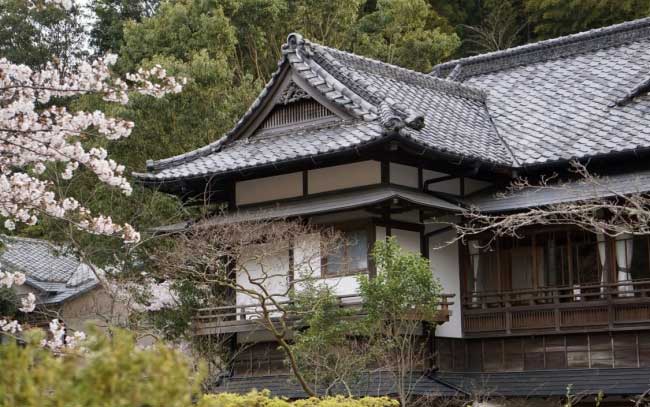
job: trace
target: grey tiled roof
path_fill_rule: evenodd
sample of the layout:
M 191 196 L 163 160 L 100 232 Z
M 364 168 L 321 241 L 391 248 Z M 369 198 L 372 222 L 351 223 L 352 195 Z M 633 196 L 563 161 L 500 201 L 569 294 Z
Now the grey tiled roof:
M 605 198 L 614 196 L 650 192 L 650 170 L 607 176 L 596 178 L 594 182 L 583 180 L 572 181 L 564 183 L 550 184 L 545 187 L 531 187 L 504 194 L 496 195 L 489 193 L 481 194 L 470 199 L 466 202 L 469 206 L 473 206 L 483 212 L 489 212 L 508 211 L 542 206 L 563 203 L 583 201 L 599 198 Z
M 326 194 L 291 200 L 271 205 L 251 207 L 213 217 L 197 225 L 208 225 L 258 221 L 266 219 L 279 219 L 314 216 L 319 214 L 350 210 L 391 201 L 395 199 L 427 208 L 436 209 L 453 212 L 459 212 L 461 208 L 456 204 L 426 193 L 393 185 L 378 185 L 365 188 L 346 191 L 335 194 Z M 152 228 L 152 232 L 162 234 L 180 232 L 189 228 L 194 222 L 184 221 L 179 223 Z
M 226 392 L 243 394 L 255 390 L 260 391 L 266 389 L 270 391 L 273 396 L 284 397 L 292 399 L 307 398 L 306 394 L 291 375 L 279 375 L 256 377 L 235 377 L 224 379 L 220 384 L 211 390 L 215 392 Z M 358 397 L 367 396 L 393 396 L 397 394 L 394 378 L 390 373 L 378 371 L 363 375 L 356 383 L 352 383 L 350 387 L 353 395 Z M 453 397 L 464 393 L 452 385 L 420 373 L 415 373 L 406 379 L 404 385 L 410 389 L 412 395 L 432 395 L 446 397 Z M 343 388 L 335 388 L 330 394 L 337 394 L 348 395 Z M 317 389 L 318 394 L 322 392 Z
M 607 396 L 636 396 L 645 392 L 650 386 L 650 368 L 604 368 L 602 369 L 560 369 L 531 371 L 483 373 L 465 372 L 437 372 L 429 376 L 414 375 L 410 383 L 413 395 L 429 395 L 441 397 L 462 397 L 466 395 L 478 395 L 495 397 L 561 397 L 566 395 L 568 385 L 572 385 L 572 394 L 578 396 L 596 395 L 601 390 Z M 274 396 L 305 399 L 306 395 L 299 385 L 287 375 L 276 375 L 259 377 L 236 377 L 225 379 L 211 390 L 218 392 L 245 393 L 255 390 L 269 389 Z M 385 373 L 378 372 L 369 375 L 352 387 L 354 396 L 391 396 L 397 393 L 394 386 L 392 376 Z
M 250 109 L 225 137 L 207 146 L 179 156 L 148 163 L 148 174 L 134 174 L 144 182 L 155 183 L 220 174 L 354 149 L 365 144 L 382 141 L 388 136 L 413 142 L 427 150 L 508 167 L 520 167 L 641 149 L 650 149 L 650 127 L 647 119 L 650 107 L 650 19 L 643 19 L 613 26 L 506 50 L 439 64 L 430 75 L 423 74 L 309 42 L 297 34 L 290 35 L 277 71 Z M 307 127 L 294 132 L 245 141 L 237 140 L 243 128 L 271 99 L 284 71 L 289 67 L 327 99 L 350 115 L 352 122 L 321 127 Z
M 95 287 L 100 283 L 88 265 L 82 263 L 72 255 L 64 253 L 62 249 L 42 240 L 7 236 L 1 235 L 0 240 L 3 246 L 0 250 L 0 264 L 3 269 L 22 272 L 26 275 L 28 284 L 38 289 L 41 293 L 38 298 L 38 303 L 58 303 Z
M 505 165 L 512 164 L 511 157 L 495 131 L 485 106 L 485 93 L 478 89 L 308 42 L 297 34 L 292 34 L 283 48 L 283 57 L 278 70 L 246 114 L 224 138 L 203 148 L 178 156 L 154 162 L 148 162 L 148 174 L 134 174 L 145 182 L 156 182 L 186 178 L 193 178 L 279 163 L 346 150 L 352 150 L 368 143 L 380 141 L 389 136 L 406 139 L 430 150 Z M 265 104 L 271 103 L 272 91 L 279 83 L 280 72 L 289 67 L 333 104 L 349 114 L 351 119 L 339 124 L 292 129 L 286 133 L 239 139 L 239 132 Z
M 650 147 L 650 127 L 647 122 L 650 111 L 650 97 L 647 93 L 650 76 L 650 19 L 644 19 L 511 49 L 449 62 L 435 67 L 433 75 L 447 77 L 454 71 L 454 80 L 487 90 L 487 105 L 499 133 L 511 150 L 519 165 L 539 164 L 561 160 L 601 155 Z
M 606 396 L 638 396 L 645 392 L 650 386 L 650 368 L 605 368 L 603 369 L 562 369 L 531 371 L 482 373 L 446 372 L 437 373 L 436 377 L 461 388 L 470 394 L 487 394 L 495 396 L 512 397 L 540 397 L 565 396 L 568 384 L 572 384 L 572 394 L 582 396 L 593 395 L 602 390 Z

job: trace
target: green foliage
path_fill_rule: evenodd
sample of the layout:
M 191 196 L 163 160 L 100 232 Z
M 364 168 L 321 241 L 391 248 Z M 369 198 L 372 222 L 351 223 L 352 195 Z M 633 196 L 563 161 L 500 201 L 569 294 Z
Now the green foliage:
M 460 40 L 456 34 L 443 32 L 440 23 L 441 19 L 429 5 L 423 0 L 378 0 L 377 10 L 361 18 L 358 23 L 357 43 L 353 51 L 394 64 L 425 72 L 430 70 L 436 64 L 450 57 L 460 45 Z
M 360 294 L 364 301 L 364 308 L 367 312 L 369 321 L 398 320 L 408 316 L 415 311 L 425 318 L 433 316 L 436 312 L 437 305 L 440 300 L 441 286 L 439 282 L 433 278 L 428 260 L 416 253 L 409 252 L 402 249 L 393 237 L 383 241 L 376 242 L 371 254 L 377 269 L 377 277 L 370 279 L 365 275 L 358 278 L 360 286 Z
M 358 399 L 342 397 L 327 397 L 319 399 L 313 398 L 302 400 L 290 401 L 275 397 L 271 397 L 268 391 L 258 392 L 254 391 L 245 395 L 241 395 L 225 393 L 216 395 L 205 395 L 199 402 L 197 407 L 399 407 L 399 402 L 385 397 L 376 398 L 366 397 Z
M 24 64 L 34 68 L 42 66 L 53 58 L 63 62 L 73 58 L 83 57 L 85 53 L 82 46 L 84 28 L 80 21 L 82 11 L 76 7 L 67 12 L 56 6 L 47 6 L 31 7 L 30 2 L 23 0 L 0 0 L 0 58 L 4 57 L 15 63 Z
M 291 347 L 301 371 L 307 381 L 327 390 L 333 385 L 340 384 L 345 388 L 351 382 L 355 381 L 369 361 L 371 356 L 363 347 L 364 343 L 354 338 L 361 336 L 363 328 L 358 319 L 353 318 L 354 311 L 349 308 L 341 307 L 339 300 L 327 285 L 308 283 L 292 296 L 296 311 L 302 317 L 298 325 L 307 327 L 294 333 L 294 341 Z
M 165 308 L 153 313 L 147 313 L 147 315 L 152 322 L 157 330 L 163 332 L 167 339 L 171 340 L 184 339 L 187 329 L 191 322 L 193 316 L 195 316 L 196 309 L 201 307 L 205 298 L 212 295 L 209 291 L 197 288 L 195 284 L 186 280 L 180 280 L 173 283 L 170 287 L 174 292 L 178 302 L 176 308 Z
M 600 0 L 596 1 L 574 0 L 524 0 L 525 11 L 529 16 L 529 21 L 534 27 L 534 31 L 540 39 L 552 38 L 590 29 L 609 25 L 644 17 L 650 15 L 650 3 L 646 0 Z
M 157 345 L 148 349 L 137 348 L 133 336 L 126 332 L 117 330 L 111 338 L 96 333 L 85 344 L 86 350 L 78 353 L 68 353 L 57 357 L 50 351 L 40 346 L 41 332 L 31 331 L 26 334 L 27 343 L 23 346 L 10 342 L 0 347 L 0 367 L 3 373 L 0 377 L 0 404 L 9 406 L 40 407 L 60 406 L 81 407 L 105 406 L 110 407 L 159 406 L 182 407 L 191 405 L 192 399 L 198 394 L 201 375 L 192 371 L 190 362 L 184 355 L 164 345 Z
M 7 317 L 11 318 L 15 316 L 15 315 L 18 310 L 18 305 L 19 301 L 15 291 L 10 288 L 2 287 L 0 290 L 0 317 Z
M 212 7 L 199 0 L 181 0 L 173 2 L 168 1 L 161 4 L 158 12 L 152 17 L 144 19 L 141 23 L 129 22 L 126 26 L 124 34 L 124 44 L 120 53 L 121 58 L 120 67 L 127 71 L 135 70 L 143 61 L 151 60 L 156 56 L 163 56 L 175 60 L 187 62 L 191 61 L 196 53 L 203 51 L 211 58 L 225 61 L 234 49 L 235 41 L 235 31 L 229 20 L 224 14 L 222 7 Z
M 138 22 L 147 16 L 151 16 L 159 4 L 159 0 L 94 0 L 89 6 L 95 14 L 96 20 L 90 33 L 90 42 L 100 55 L 109 52 L 118 52 L 123 43 L 123 35 L 124 25 L 129 21 L 134 21 Z

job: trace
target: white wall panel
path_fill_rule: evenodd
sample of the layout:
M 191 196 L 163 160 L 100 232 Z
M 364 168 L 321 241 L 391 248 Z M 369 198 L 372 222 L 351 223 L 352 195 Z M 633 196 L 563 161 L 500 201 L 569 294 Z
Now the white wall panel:
M 465 194 L 470 194 L 476 192 L 480 190 L 488 187 L 493 184 L 488 182 L 480 180 L 478 180 L 470 178 L 465 178 Z
M 414 188 L 418 188 L 418 168 L 391 162 L 389 166 L 390 179 L 390 183 L 406 186 Z
M 265 256 L 259 259 L 254 259 L 255 255 L 253 254 L 244 257 L 250 259 L 239 271 L 236 277 L 237 284 L 247 289 L 255 291 L 260 289 L 250 282 L 252 279 L 261 279 L 266 277 L 267 280 L 263 283 L 266 290 L 273 293 L 282 294 L 286 292 L 288 286 L 289 256 L 288 251 L 285 253 L 278 253 L 272 256 Z M 256 298 L 242 292 L 238 292 L 236 296 L 236 301 L 237 305 L 244 305 L 253 304 L 257 302 Z M 263 245 L 250 247 L 251 253 L 258 251 L 258 253 L 274 253 L 274 249 L 269 249 Z M 276 297 L 281 299 L 284 297 Z
M 236 205 L 242 205 L 287 198 L 297 197 L 302 195 L 302 172 L 287 174 L 236 182 Z
M 458 195 L 460 194 L 460 180 L 457 178 L 454 179 L 435 183 L 429 185 L 428 189 L 431 191 L 435 191 Z M 423 177 L 424 181 L 441 177 L 448 176 L 449 174 L 433 171 L 427 170 L 423 170 Z
M 431 236 L 429 243 L 429 255 L 431 267 L 433 275 L 439 279 L 443 288 L 443 292 L 456 294 L 452 300 L 454 303 L 451 307 L 451 316 L 449 321 L 441 325 L 436 328 L 436 336 L 443 337 L 458 338 L 462 337 L 461 302 L 459 257 L 458 254 L 458 244 L 444 245 L 454 237 L 454 231 L 450 231 Z
M 381 181 L 381 170 L 380 162 L 376 161 L 364 161 L 360 162 L 310 170 L 308 173 L 308 184 L 309 194 L 336 190 L 368 185 L 379 184 Z
M 393 228 L 391 228 L 391 235 L 394 236 L 397 242 L 402 249 L 419 254 L 421 253 L 420 236 L 419 232 L 405 230 Z

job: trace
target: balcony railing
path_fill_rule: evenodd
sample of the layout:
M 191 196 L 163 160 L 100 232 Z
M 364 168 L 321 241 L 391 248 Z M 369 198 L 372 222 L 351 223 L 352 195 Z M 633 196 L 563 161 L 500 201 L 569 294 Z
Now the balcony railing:
M 257 304 L 231 305 L 197 309 L 196 314 L 193 319 L 194 335 L 203 335 L 224 334 L 240 332 L 262 331 L 266 329 L 264 325 L 269 320 L 262 317 L 261 304 Z M 419 319 L 435 323 L 443 323 L 449 320 L 451 314 L 450 307 L 454 303 L 449 300 L 454 297 L 454 294 L 441 294 L 436 315 L 432 318 L 422 317 L 415 308 L 409 319 Z M 362 315 L 362 300 L 360 296 L 354 294 L 337 296 L 340 306 L 353 310 L 355 315 Z M 272 307 L 267 305 L 271 322 L 280 320 L 280 312 Z M 292 323 L 299 318 L 289 313 L 287 318 L 288 322 Z M 289 301 L 284 301 L 279 303 L 283 308 L 291 305 Z
M 489 336 L 497 334 L 518 334 L 583 331 L 591 329 L 621 330 L 650 325 L 650 279 L 609 283 L 541 288 L 533 290 L 524 290 L 497 292 L 478 292 L 470 293 L 463 298 L 463 327 L 466 336 Z

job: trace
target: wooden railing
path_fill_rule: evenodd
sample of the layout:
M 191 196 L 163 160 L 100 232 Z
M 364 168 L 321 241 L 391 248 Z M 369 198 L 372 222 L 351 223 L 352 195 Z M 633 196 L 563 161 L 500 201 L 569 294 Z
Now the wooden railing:
M 604 329 L 617 330 L 650 325 L 650 280 L 636 280 L 610 283 L 541 288 L 533 290 L 524 290 L 497 292 L 478 292 L 470 293 L 463 298 L 463 327 L 466 336 L 488 336 L 496 334 L 506 334 L 583 331 L 590 329 Z
M 203 308 L 197 309 L 193 319 L 194 335 L 224 334 L 228 333 L 264 330 L 264 325 L 269 320 L 263 317 L 261 305 L 257 304 L 233 305 Z M 441 294 L 439 303 L 437 303 L 438 311 L 434 318 L 423 318 L 429 322 L 442 323 L 448 321 L 451 314 L 450 307 L 454 303 L 449 300 L 454 297 L 454 294 Z M 337 296 L 340 306 L 352 309 L 356 315 L 361 315 L 363 302 L 360 296 L 354 294 Z M 275 319 L 280 318 L 280 311 L 272 305 L 266 306 L 271 322 Z M 277 304 L 283 309 L 291 310 L 291 301 L 282 301 Z M 298 317 L 289 312 L 287 318 L 288 322 L 295 321 Z M 418 315 L 415 309 L 413 316 Z

